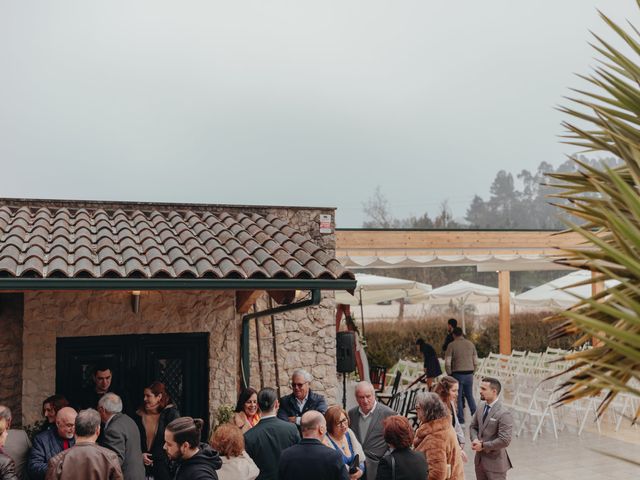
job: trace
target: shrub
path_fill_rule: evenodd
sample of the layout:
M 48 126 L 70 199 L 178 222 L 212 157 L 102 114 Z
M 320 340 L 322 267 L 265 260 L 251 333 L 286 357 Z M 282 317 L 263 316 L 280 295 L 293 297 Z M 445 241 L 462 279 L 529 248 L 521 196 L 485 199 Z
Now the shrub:
M 423 360 L 415 344 L 416 338 L 422 338 L 434 347 L 438 355 L 442 355 L 441 348 L 446 335 L 446 323 L 448 316 L 411 320 L 369 323 L 366 328 L 367 352 L 370 364 L 391 367 L 401 358 L 417 361 Z M 549 312 L 516 314 L 511 316 L 512 348 L 516 350 L 524 350 L 536 352 L 544 352 L 548 346 L 569 349 L 574 339 L 567 338 L 551 341 L 547 338 L 552 326 L 541 321 L 548 316 Z M 481 323 L 473 324 L 469 321 L 467 327 L 467 337 L 475 344 L 480 357 L 485 357 L 489 352 L 499 352 L 498 316 L 491 316 Z

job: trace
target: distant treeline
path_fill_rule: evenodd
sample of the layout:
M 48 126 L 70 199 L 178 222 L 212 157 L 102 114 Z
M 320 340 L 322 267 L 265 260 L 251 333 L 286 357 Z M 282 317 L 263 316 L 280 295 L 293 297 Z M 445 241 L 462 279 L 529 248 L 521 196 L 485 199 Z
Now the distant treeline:
M 439 212 L 432 218 L 427 211 L 419 217 L 413 216 L 402 219 L 394 218 L 390 211 L 388 201 L 378 186 L 371 198 L 362 205 L 366 219 L 363 223 L 364 228 L 469 229 L 562 229 L 566 227 L 562 220 L 564 213 L 560 208 L 554 207 L 552 203 L 560 204 L 563 200 L 550 198 L 558 190 L 548 185 L 555 182 L 545 174 L 576 171 L 578 164 L 572 159 L 568 159 L 556 169 L 549 163 L 543 161 L 534 173 L 523 169 L 516 177 L 519 181 L 517 186 L 513 174 L 502 170 L 497 173 L 491 186 L 489 199 L 485 199 L 476 194 L 466 210 L 465 223 L 457 221 L 453 218 L 446 199 L 441 203 Z M 618 160 L 614 158 L 599 159 L 595 160 L 580 156 L 576 159 L 585 164 L 596 167 L 606 164 L 610 166 L 617 166 Z

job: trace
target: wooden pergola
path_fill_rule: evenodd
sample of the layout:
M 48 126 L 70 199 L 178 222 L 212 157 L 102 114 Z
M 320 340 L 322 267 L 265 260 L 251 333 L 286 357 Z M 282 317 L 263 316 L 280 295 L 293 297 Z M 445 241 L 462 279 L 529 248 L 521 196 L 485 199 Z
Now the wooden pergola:
M 564 268 L 553 261 L 562 256 L 562 248 L 581 248 L 582 238 L 574 233 L 562 233 L 555 231 L 523 230 L 395 230 L 370 229 L 336 229 L 336 257 L 345 266 L 351 269 L 366 268 L 395 268 L 408 267 L 475 266 L 480 271 L 494 271 L 498 272 L 499 294 L 499 331 L 500 353 L 511 354 L 510 307 L 510 272 L 528 270 L 556 270 Z

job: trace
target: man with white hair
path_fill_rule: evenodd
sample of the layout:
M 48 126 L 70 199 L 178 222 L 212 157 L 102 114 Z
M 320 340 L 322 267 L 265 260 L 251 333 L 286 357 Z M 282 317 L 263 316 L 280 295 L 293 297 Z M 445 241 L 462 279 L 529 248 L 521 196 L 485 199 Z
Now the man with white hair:
M 328 448 L 321 442 L 327 431 L 325 417 L 317 411 L 308 411 L 302 415 L 300 426 L 303 438 L 301 442 L 284 450 L 280 458 L 279 467 L 279 480 L 297 480 L 303 478 L 307 480 L 349 480 L 348 471 L 341 454 L 332 448 Z
M 145 480 L 145 474 L 139 429 L 133 420 L 127 415 L 122 413 L 123 406 L 121 398 L 117 394 L 110 392 L 103 394 L 98 403 L 98 411 L 104 425 L 103 434 L 100 440 L 100 444 L 116 453 L 123 472 L 124 480 Z
M 25 431 L 21 429 L 15 429 L 11 428 L 12 422 L 12 413 L 8 406 L 0 405 L 0 417 L 6 420 L 8 432 L 8 436 L 3 449 L 5 453 L 14 460 L 17 478 L 20 480 L 26 478 L 25 473 L 28 453 L 31 447 L 31 443 Z
M 371 383 L 363 381 L 356 384 L 355 395 L 358 406 L 349 411 L 350 426 L 361 444 L 366 456 L 365 465 L 366 480 L 375 480 L 379 461 L 384 455 L 388 449 L 384 436 L 383 420 L 386 418 L 397 414 L 391 408 L 377 402 L 374 389 Z
M 292 393 L 282 397 L 279 401 L 278 418 L 294 423 L 300 427 L 301 418 L 304 413 L 308 411 L 314 410 L 324 414 L 328 407 L 325 399 L 322 395 L 315 393 L 310 390 L 310 384 L 313 379 L 311 375 L 306 371 L 302 369 L 295 369 L 291 378 L 291 383 Z
M 27 466 L 28 475 L 31 480 L 43 480 L 46 474 L 49 460 L 61 452 L 72 448 L 75 444 L 75 422 L 77 413 L 72 407 L 64 407 L 57 412 L 56 417 L 56 427 L 48 429 L 38 434 L 34 439 Z

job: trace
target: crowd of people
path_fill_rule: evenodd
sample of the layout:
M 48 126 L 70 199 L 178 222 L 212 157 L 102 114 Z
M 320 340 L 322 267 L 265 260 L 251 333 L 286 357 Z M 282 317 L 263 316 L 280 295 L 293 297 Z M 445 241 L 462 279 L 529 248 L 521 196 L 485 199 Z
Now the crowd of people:
M 218 425 L 208 444 L 201 441 L 203 420 L 180 415 L 162 382 L 152 382 L 143 392 L 143 402 L 132 417 L 124 413 L 124 399 L 111 390 L 111 369 L 100 366 L 95 370 L 93 391 L 84 395 L 82 408 L 77 411 L 60 395 L 49 397 L 43 402 L 44 425 L 31 444 L 24 431 L 11 429 L 11 411 L 0 405 L 0 480 L 171 480 L 298 480 L 464 480 L 465 451 L 464 412 L 460 407 L 460 398 L 467 388 L 469 371 L 475 368 L 475 348 L 470 348 L 456 325 L 450 325 L 452 340 L 446 345 L 445 364 L 448 375 L 431 377 L 432 361 L 425 360 L 430 389 L 416 396 L 417 430 L 410 422 L 376 399 L 374 387 L 364 380 L 355 386 L 356 407 L 346 411 L 339 405 L 329 405 L 321 394 L 311 391 L 312 376 L 303 369 L 294 370 L 291 379 L 291 394 L 279 397 L 274 388 L 246 389 L 239 394 L 234 415 L 228 424 Z M 512 422 L 510 413 L 499 401 L 500 381 L 485 377 L 480 386 L 482 404 L 476 409 L 474 399 L 466 399 L 473 415 L 469 430 L 477 480 L 503 479 L 511 465 L 506 449 L 511 439 Z M 433 349 L 424 342 L 417 342 L 427 357 Z

